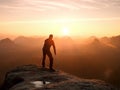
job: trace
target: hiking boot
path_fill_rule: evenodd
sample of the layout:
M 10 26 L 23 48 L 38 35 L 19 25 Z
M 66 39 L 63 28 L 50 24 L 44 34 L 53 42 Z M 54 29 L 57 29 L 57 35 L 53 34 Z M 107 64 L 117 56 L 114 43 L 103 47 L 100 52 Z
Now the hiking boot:
M 55 72 L 55 69 L 51 68 L 50 67 L 50 71 Z

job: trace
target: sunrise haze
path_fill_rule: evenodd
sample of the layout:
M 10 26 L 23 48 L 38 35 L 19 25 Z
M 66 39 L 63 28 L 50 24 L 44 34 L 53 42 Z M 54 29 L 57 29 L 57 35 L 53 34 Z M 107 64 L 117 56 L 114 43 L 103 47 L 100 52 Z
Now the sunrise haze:
M 55 34 L 57 36 L 66 36 L 64 35 L 73 36 L 99 36 L 97 37 L 106 36 L 110 36 L 119 35 L 120 33 L 120 11 L 119 13 L 120 7 L 120 1 L 118 0 L 69 0 L 21 0 L 0 0 L 0 33 L 4 34 L 17 35 L 24 35 L 28 36 L 39 35 L 43 35 L 43 36 L 47 35 L 51 33 Z M 66 27 L 67 31 L 65 29 Z

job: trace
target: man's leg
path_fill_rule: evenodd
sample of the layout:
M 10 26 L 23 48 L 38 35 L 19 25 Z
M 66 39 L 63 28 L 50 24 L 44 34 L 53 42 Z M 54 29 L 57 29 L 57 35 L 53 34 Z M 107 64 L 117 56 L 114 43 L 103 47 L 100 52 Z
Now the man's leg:
M 46 57 L 46 53 L 43 49 L 43 54 L 42 65 L 43 69 L 45 66 L 45 61 Z
M 48 52 L 47 54 L 49 58 L 50 62 L 49 68 L 52 69 L 53 69 L 53 57 L 51 53 L 52 52 Z

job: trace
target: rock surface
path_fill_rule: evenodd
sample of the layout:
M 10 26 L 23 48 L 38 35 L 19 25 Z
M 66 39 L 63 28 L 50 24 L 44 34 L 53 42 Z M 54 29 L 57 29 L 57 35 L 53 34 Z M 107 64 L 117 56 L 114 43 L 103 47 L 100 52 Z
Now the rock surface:
M 24 65 L 26 66 L 22 66 L 18 67 L 11 71 L 6 74 L 5 81 L 3 85 L 2 90 L 118 90 L 116 89 L 112 86 L 108 84 L 103 81 L 99 80 L 83 79 L 70 75 L 61 71 L 55 71 L 55 72 L 48 70 L 50 69 L 45 68 L 41 68 L 34 65 Z

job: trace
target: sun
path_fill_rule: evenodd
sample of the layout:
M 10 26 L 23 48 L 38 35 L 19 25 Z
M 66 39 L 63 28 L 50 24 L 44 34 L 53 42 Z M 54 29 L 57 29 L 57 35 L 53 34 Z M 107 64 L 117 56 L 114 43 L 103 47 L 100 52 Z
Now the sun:
M 62 34 L 65 36 L 69 36 L 70 31 L 69 30 L 69 29 L 65 27 L 65 28 L 62 29 Z

